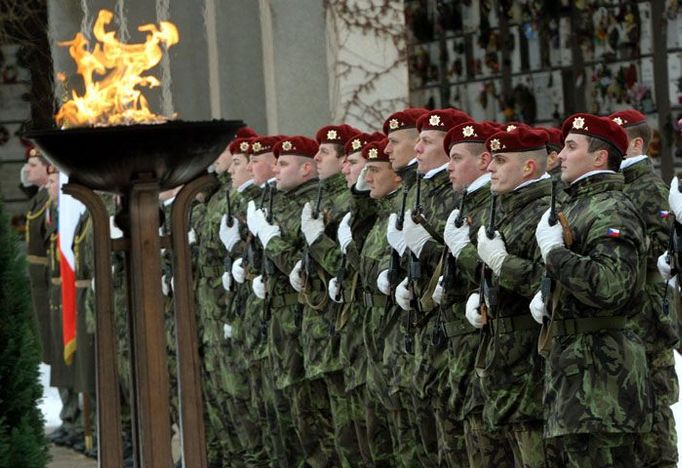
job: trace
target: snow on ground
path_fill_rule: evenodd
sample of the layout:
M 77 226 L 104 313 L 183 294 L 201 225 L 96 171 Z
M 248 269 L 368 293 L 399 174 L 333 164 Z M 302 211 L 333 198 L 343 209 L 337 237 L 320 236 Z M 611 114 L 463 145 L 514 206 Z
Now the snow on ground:
M 45 417 L 47 428 L 55 428 L 60 425 L 59 414 L 61 407 L 61 401 L 58 393 L 55 388 L 49 386 L 49 377 L 50 367 L 44 364 L 40 364 L 41 382 L 43 386 L 43 398 L 40 403 L 40 407 Z M 678 437 L 678 447 L 679 453 L 682 453 L 682 402 L 677 402 L 672 408 L 676 421 L 676 425 Z M 675 351 L 676 371 L 682 382 L 682 357 Z M 677 467 L 682 468 L 682 460 Z

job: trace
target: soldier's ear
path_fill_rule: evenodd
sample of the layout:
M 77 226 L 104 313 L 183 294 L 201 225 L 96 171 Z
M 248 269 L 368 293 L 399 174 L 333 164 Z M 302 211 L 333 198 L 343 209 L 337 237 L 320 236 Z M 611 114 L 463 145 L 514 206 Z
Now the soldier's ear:
M 480 164 L 480 169 L 485 171 L 486 170 L 487 170 L 492 160 L 492 156 L 490 152 L 484 151 L 484 152 L 480 154 L 479 158 Z

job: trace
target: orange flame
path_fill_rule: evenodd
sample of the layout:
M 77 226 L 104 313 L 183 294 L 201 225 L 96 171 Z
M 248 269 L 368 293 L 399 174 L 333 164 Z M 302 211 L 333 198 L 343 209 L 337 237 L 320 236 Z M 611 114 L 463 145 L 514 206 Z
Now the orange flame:
M 57 124 L 63 128 L 79 126 L 101 126 L 140 123 L 157 123 L 166 121 L 170 118 L 157 115 L 150 111 L 147 100 L 138 87 L 152 88 L 160 85 L 160 81 L 154 76 L 141 74 L 160 63 L 164 52 L 159 44 L 164 44 L 167 48 L 179 42 L 179 36 L 176 26 L 169 22 L 161 21 L 158 29 L 154 24 L 141 25 L 137 30 L 148 33 L 144 43 L 134 44 L 122 44 L 115 36 L 115 32 L 106 32 L 105 27 L 112 21 L 113 13 L 108 10 L 101 10 L 93 27 L 94 35 L 98 42 L 91 53 L 89 49 L 89 43 L 80 31 L 71 41 L 59 42 L 60 45 L 69 47 L 69 52 L 77 65 L 77 73 L 82 76 L 86 91 L 80 97 L 74 89 L 71 99 L 64 103 L 55 117 Z M 94 74 L 102 77 L 95 81 Z

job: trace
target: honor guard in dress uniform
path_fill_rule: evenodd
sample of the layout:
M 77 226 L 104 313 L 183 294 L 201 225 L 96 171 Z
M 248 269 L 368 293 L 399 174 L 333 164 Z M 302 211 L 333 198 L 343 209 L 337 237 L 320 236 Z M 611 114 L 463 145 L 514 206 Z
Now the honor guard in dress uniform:
M 484 403 L 483 421 L 490 432 L 495 431 L 496 444 L 480 447 L 481 458 L 492 466 L 546 466 L 546 461 L 543 437 L 543 407 L 542 402 L 544 363 L 537 350 L 537 343 L 540 327 L 527 312 L 530 301 L 539 287 L 544 268 L 535 238 L 535 228 L 540 217 L 550 204 L 552 188 L 551 177 L 545 171 L 547 163 L 547 133 L 540 129 L 520 126 L 509 132 L 497 132 L 487 138 L 486 149 L 493 157 L 488 169 L 491 174 L 491 190 L 497 207 L 477 230 L 477 253 L 483 263 L 480 280 L 483 287 L 469 297 L 466 307 L 466 317 L 473 326 L 482 330 L 476 363 Z
M 646 350 L 642 339 L 628 327 L 628 321 L 642 310 L 642 289 L 645 283 L 647 245 L 645 225 L 638 211 L 623 191 L 624 178 L 618 171 L 629 140 L 621 127 L 610 119 L 587 114 L 575 114 L 565 121 L 562 128 L 565 146 L 559 156 L 568 198 L 559 217 L 553 217 L 550 208 L 544 213 L 536 228 L 536 237 L 551 285 L 538 293 L 530 304 L 531 314 L 543 324 L 539 344 L 546 357 L 544 398 L 545 434 L 551 462 L 559 466 L 633 466 L 637 434 L 651 431 L 653 409 Z
M 668 247 L 670 237 L 668 197 L 669 189 L 660 177 L 654 173 L 652 162 L 647 153 L 652 131 L 644 115 L 633 109 L 613 113 L 608 117 L 622 127 L 628 137 L 628 147 L 620 167 L 625 180 L 624 191 L 644 220 L 649 243 L 646 259 L 646 282 L 644 287 L 642 309 L 633 319 L 634 329 L 644 341 L 655 399 L 654 419 L 651 433 L 641 434 L 637 449 L 642 466 L 677 466 L 678 456 L 674 418 L 670 406 L 678 401 L 679 387 L 674 358 L 673 349 L 679 346 L 676 307 L 665 306 L 667 288 L 658 273 L 656 266 L 658 255 Z

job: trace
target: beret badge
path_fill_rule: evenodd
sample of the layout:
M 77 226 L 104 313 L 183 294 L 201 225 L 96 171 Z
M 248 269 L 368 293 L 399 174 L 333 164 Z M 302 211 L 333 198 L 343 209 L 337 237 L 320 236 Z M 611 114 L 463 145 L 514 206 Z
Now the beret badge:
M 473 126 L 467 126 L 463 128 L 462 133 L 464 137 L 469 137 L 474 136 L 475 132 Z
M 285 151 L 290 151 L 292 148 L 292 144 L 290 141 L 286 141 L 282 143 L 282 149 Z
M 429 125 L 434 126 L 438 126 L 442 125 L 440 116 L 436 115 L 432 115 L 429 119 Z
M 241 151 L 245 152 L 246 151 L 247 151 L 249 147 L 249 143 L 247 142 L 242 142 L 239 147 Z
M 378 157 L 378 150 L 375 148 L 371 148 L 368 152 L 369 159 L 377 159 Z
M 583 130 L 588 130 L 585 126 L 585 121 L 583 117 L 576 117 L 573 121 L 572 126 L 574 129 Z
M 352 145 L 352 149 L 356 151 L 360 149 L 362 145 L 360 139 L 357 139 L 357 138 L 353 140 L 351 144 Z
M 338 139 L 338 135 L 337 131 L 332 129 L 327 132 L 327 139 L 330 140 L 334 140 Z
M 394 130 L 398 128 L 400 124 L 398 120 L 399 119 L 392 118 L 394 119 L 390 119 L 389 124 L 389 128 L 392 130 Z

